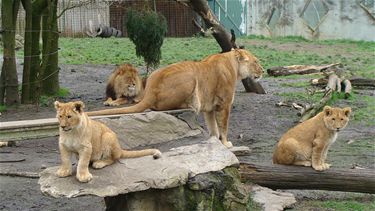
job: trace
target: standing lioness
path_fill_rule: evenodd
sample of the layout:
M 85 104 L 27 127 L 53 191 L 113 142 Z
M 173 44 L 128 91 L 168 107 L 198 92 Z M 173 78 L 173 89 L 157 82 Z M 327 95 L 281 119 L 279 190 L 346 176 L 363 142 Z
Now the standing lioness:
M 84 105 L 81 101 L 65 103 L 61 103 L 57 101 L 55 103 L 55 107 L 57 111 L 57 116 L 59 124 L 59 146 L 62 163 L 56 174 L 60 177 L 65 177 L 72 174 L 71 155 L 74 154 L 78 155 L 77 175 L 76 176 L 80 182 L 87 182 L 91 180 L 92 176 L 89 172 L 88 167 L 90 162 L 92 162 L 92 168 L 102 168 L 113 163 L 120 158 L 131 158 L 152 155 L 156 158 L 160 157 L 161 154 L 159 150 L 154 149 L 150 149 L 135 151 L 128 151 L 122 149 L 114 132 L 102 123 L 92 120 L 83 112 Z
M 227 141 L 227 132 L 230 112 L 234 97 L 236 81 L 249 77 L 255 79 L 259 79 L 262 75 L 263 69 L 259 63 L 257 58 L 247 51 L 242 49 L 237 49 L 225 53 L 212 55 L 199 62 L 187 61 L 173 64 L 152 73 L 147 80 L 144 98 L 137 104 L 129 107 L 88 112 L 88 115 L 99 115 L 120 114 L 142 112 L 147 109 L 158 110 L 166 110 L 186 108 L 190 108 L 197 112 L 203 112 L 207 126 L 211 135 L 220 138 L 223 144 L 228 147 L 232 146 L 231 142 Z
M 288 131 L 283 135 L 278 143 L 273 155 L 273 162 L 277 164 L 296 165 L 311 166 L 316 170 L 320 171 L 328 169 L 331 165 L 325 162 L 328 150 L 331 145 L 337 138 L 337 132 L 346 127 L 351 111 L 349 107 L 341 109 L 342 108 L 332 108 L 326 105 L 322 111 L 314 117 L 304 122 L 299 124 Z

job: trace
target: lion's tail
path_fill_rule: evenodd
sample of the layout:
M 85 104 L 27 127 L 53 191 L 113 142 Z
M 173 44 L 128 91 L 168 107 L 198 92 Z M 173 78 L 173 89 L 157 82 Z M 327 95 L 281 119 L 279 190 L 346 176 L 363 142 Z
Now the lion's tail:
M 155 149 L 146 149 L 142 150 L 132 151 L 122 150 L 122 153 L 121 158 L 132 158 L 141 157 L 149 155 L 152 155 L 154 159 L 160 158 L 161 156 L 161 152 L 159 150 Z
M 125 114 L 132 113 L 137 113 L 142 112 L 149 108 L 149 106 L 141 101 L 137 104 L 127 107 L 119 108 L 109 109 L 94 111 L 87 112 L 85 113 L 89 116 L 104 115 Z

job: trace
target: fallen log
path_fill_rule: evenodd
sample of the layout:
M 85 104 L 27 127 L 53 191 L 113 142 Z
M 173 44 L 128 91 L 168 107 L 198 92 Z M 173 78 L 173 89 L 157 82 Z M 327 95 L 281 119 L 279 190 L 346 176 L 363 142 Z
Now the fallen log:
M 274 165 L 266 166 L 242 162 L 244 163 L 240 163 L 240 172 L 242 183 L 247 181 L 273 189 L 304 189 L 321 190 L 340 191 L 351 192 L 370 193 L 375 194 L 375 169 L 334 169 L 332 168 L 322 172 L 316 171 L 310 167 Z
M 356 78 L 349 79 L 349 80 L 352 86 L 359 87 L 375 87 L 375 81 L 374 79 Z M 328 79 L 326 78 L 322 78 L 318 79 L 315 79 L 311 80 L 311 84 L 315 86 L 326 86 Z
M 33 172 L 22 172 L 12 171 L 4 170 L 6 171 L 0 170 L 0 175 L 3 176 L 19 177 L 32 178 L 40 178 L 39 173 Z
M 336 63 L 332 64 L 319 66 L 313 65 L 298 65 L 286 66 L 282 66 L 272 67 L 268 69 L 267 70 L 268 75 L 277 77 L 278 76 L 284 76 L 296 74 L 305 74 L 320 73 L 325 72 L 328 68 L 339 65 L 341 63 Z

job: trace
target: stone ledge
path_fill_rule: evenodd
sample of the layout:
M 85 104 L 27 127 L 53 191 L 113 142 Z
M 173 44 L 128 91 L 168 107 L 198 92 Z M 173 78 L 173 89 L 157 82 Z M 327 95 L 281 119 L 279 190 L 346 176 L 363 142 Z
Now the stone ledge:
M 45 169 L 40 175 L 41 176 L 38 182 L 41 186 L 41 191 L 46 194 L 55 197 L 75 197 L 85 195 L 94 195 L 102 197 L 112 196 L 151 189 L 165 189 L 179 186 L 185 184 L 189 178 L 193 177 L 198 174 L 214 171 L 219 171 L 226 167 L 239 165 L 239 162 L 235 155 L 222 145 L 217 138 L 212 137 L 209 139 L 197 144 L 173 148 L 168 151 L 163 153 L 162 158 L 154 160 L 149 156 L 131 159 L 122 159 L 116 163 L 103 169 L 98 170 L 90 169 L 90 171 L 93 175 L 93 180 L 88 183 L 81 183 L 73 176 L 62 178 L 58 178 L 55 174 L 59 167 L 53 167 Z

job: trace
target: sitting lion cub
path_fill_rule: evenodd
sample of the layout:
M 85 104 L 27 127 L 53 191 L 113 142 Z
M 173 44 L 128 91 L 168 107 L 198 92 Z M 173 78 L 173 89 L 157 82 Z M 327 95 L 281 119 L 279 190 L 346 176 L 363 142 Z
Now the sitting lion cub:
M 327 170 L 331 165 L 325 162 L 328 150 L 332 143 L 336 140 L 338 131 L 345 128 L 349 120 L 349 116 L 351 112 L 351 108 L 332 108 L 326 105 L 322 111 L 314 117 L 304 122 L 299 124 L 288 131 L 282 136 L 273 154 L 273 163 L 278 164 L 312 166 L 315 170 L 320 171 Z
M 161 152 L 156 149 L 148 149 L 136 151 L 127 151 L 122 149 L 114 132 L 102 123 L 90 119 L 83 110 L 84 106 L 83 102 L 79 101 L 76 102 L 62 103 L 55 101 L 55 107 L 57 111 L 57 116 L 59 124 L 59 149 L 60 149 L 62 164 L 56 174 L 60 177 L 64 177 L 72 175 L 72 167 L 70 159 L 72 154 L 76 154 L 78 158 L 77 173 L 76 177 L 81 182 L 87 182 L 92 179 L 92 175 L 89 172 L 88 167 L 91 161 L 92 163 L 92 167 L 98 169 L 110 165 L 120 158 L 131 158 L 152 155 L 155 159 L 161 157 Z

